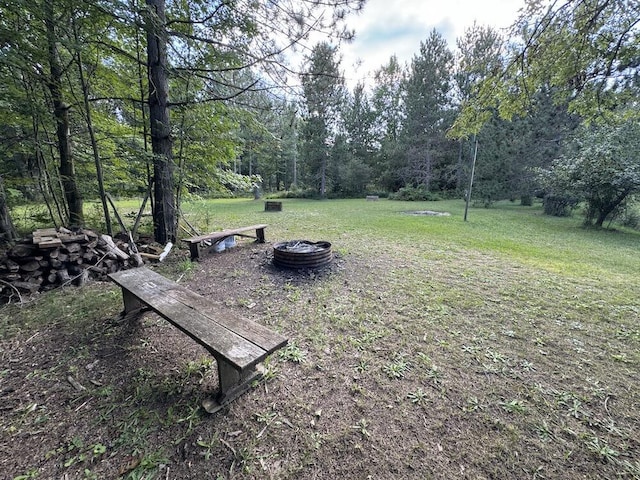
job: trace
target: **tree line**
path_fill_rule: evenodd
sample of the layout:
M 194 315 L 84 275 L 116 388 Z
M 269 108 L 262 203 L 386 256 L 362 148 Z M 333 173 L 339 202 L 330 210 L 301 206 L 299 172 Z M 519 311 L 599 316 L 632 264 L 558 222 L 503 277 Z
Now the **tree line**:
M 548 7 L 531 0 L 507 36 L 485 26 L 473 25 L 451 48 L 437 31 L 431 31 L 409 63 L 402 65 L 394 56 L 375 72 L 373 83 L 347 88 L 340 62 L 340 45 L 354 34 L 346 28 L 349 13 L 363 8 L 363 0 L 279 2 L 176 0 L 81 1 L 75 0 L 10 0 L 0 6 L 0 233 L 4 242 L 15 237 L 10 206 L 22 201 L 44 202 L 52 223 L 73 226 L 84 224 L 83 198 L 101 199 L 107 231 L 110 227 L 108 194 L 149 198 L 154 220 L 154 234 L 158 242 L 175 241 L 180 205 L 185 197 L 233 194 L 259 184 L 265 191 L 325 198 L 389 192 L 398 198 L 432 199 L 470 195 L 485 206 L 506 198 L 530 202 L 534 195 L 545 195 L 551 213 L 563 213 L 576 201 L 588 201 L 588 221 L 599 224 L 622 209 L 640 186 L 637 151 L 638 45 L 638 7 L 621 0 L 568 1 Z M 291 51 L 303 52 L 304 65 L 297 69 L 286 61 Z M 475 143 L 479 144 L 472 192 L 467 191 Z M 320 32 L 328 39 L 307 49 L 306 39 Z

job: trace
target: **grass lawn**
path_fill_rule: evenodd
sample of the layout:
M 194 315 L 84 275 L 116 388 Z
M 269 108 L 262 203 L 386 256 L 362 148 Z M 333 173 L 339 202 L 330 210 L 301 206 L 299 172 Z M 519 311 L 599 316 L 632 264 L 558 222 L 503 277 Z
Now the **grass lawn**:
M 209 417 L 198 406 L 216 387 L 215 363 L 201 348 L 154 315 L 146 314 L 141 329 L 113 321 L 121 308 L 120 292 L 109 283 L 96 283 L 85 288 L 48 292 L 21 306 L 11 305 L 0 308 L 1 409 L 0 468 L 4 478 L 221 478 L 314 478 L 403 479 L 498 478 L 563 479 L 640 478 L 640 233 L 583 229 L 580 218 L 544 217 L 540 208 L 505 203 L 491 209 L 470 209 L 468 222 L 462 222 L 464 204 L 460 201 L 419 203 L 354 200 L 314 201 L 284 199 L 282 212 L 264 212 L 262 201 L 239 199 L 191 202 L 182 206 L 188 221 L 205 231 L 267 222 L 266 237 L 269 242 L 298 239 L 330 241 L 337 256 L 332 267 L 320 272 L 281 271 L 270 263 L 270 246 L 245 243 L 227 252 L 205 255 L 200 263 L 190 264 L 186 248 L 176 249 L 158 271 L 230 309 L 285 334 L 291 344 L 268 360 L 266 379 L 224 411 Z M 414 215 L 426 211 L 448 212 L 449 216 Z M 68 377 L 77 380 L 85 389 L 75 389 Z

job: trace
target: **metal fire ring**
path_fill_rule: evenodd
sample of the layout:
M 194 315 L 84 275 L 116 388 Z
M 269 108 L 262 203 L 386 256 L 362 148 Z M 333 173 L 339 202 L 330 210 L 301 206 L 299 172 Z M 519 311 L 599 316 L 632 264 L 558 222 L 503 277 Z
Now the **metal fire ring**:
M 273 260 L 275 265 L 280 267 L 300 269 L 311 269 L 323 267 L 331 263 L 333 256 L 331 248 L 331 243 L 325 241 L 313 242 L 305 240 L 292 240 L 294 241 L 281 242 L 274 244 Z

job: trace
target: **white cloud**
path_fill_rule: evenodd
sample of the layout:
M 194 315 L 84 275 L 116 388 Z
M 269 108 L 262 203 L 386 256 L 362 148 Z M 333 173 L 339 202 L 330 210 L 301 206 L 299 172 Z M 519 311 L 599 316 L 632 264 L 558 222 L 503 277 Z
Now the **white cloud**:
M 509 27 L 516 18 L 518 11 L 524 4 L 524 0 L 368 0 L 362 12 L 349 18 L 348 23 L 356 32 L 356 38 L 352 43 L 341 47 L 343 57 L 342 66 L 347 74 L 348 82 L 351 86 L 359 79 L 363 79 L 381 66 L 387 63 L 390 57 L 395 54 L 401 63 L 410 61 L 413 56 L 418 53 L 421 40 L 425 40 L 434 28 L 446 39 L 451 49 L 455 49 L 455 40 L 469 27 L 475 22 L 481 25 L 490 25 L 498 29 Z

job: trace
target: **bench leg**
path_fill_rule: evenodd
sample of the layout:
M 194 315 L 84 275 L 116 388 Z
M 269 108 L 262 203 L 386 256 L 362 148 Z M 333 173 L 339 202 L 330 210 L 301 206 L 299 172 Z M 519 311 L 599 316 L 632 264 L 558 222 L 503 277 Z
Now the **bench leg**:
M 123 315 L 127 315 L 132 314 L 143 309 L 146 305 L 144 304 L 136 297 L 127 290 L 123 288 L 122 291 L 124 307 Z
M 189 247 L 190 249 L 190 255 L 191 261 L 195 261 L 199 260 L 199 254 L 198 243 L 190 243 Z
M 220 389 L 215 398 L 203 400 L 203 406 L 208 413 L 214 413 L 238 397 L 249 389 L 253 381 L 258 380 L 264 375 L 261 366 L 257 366 L 255 369 L 251 369 L 241 374 L 237 369 L 223 360 L 217 359 L 217 363 L 219 383 Z
M 122 292 L 124 307 L 124 309 L 121 313 L 120 320 L 128 319 L 126 320 L 137 318 L 139 314 L 149 309 L 149 307 L 128 291 L 124 288 L 122 288 Z
M 259 228 L 261 229 L 256 229 L 257 244 L 258 243 L 265 243 L 265 239 L 264 228 Z

